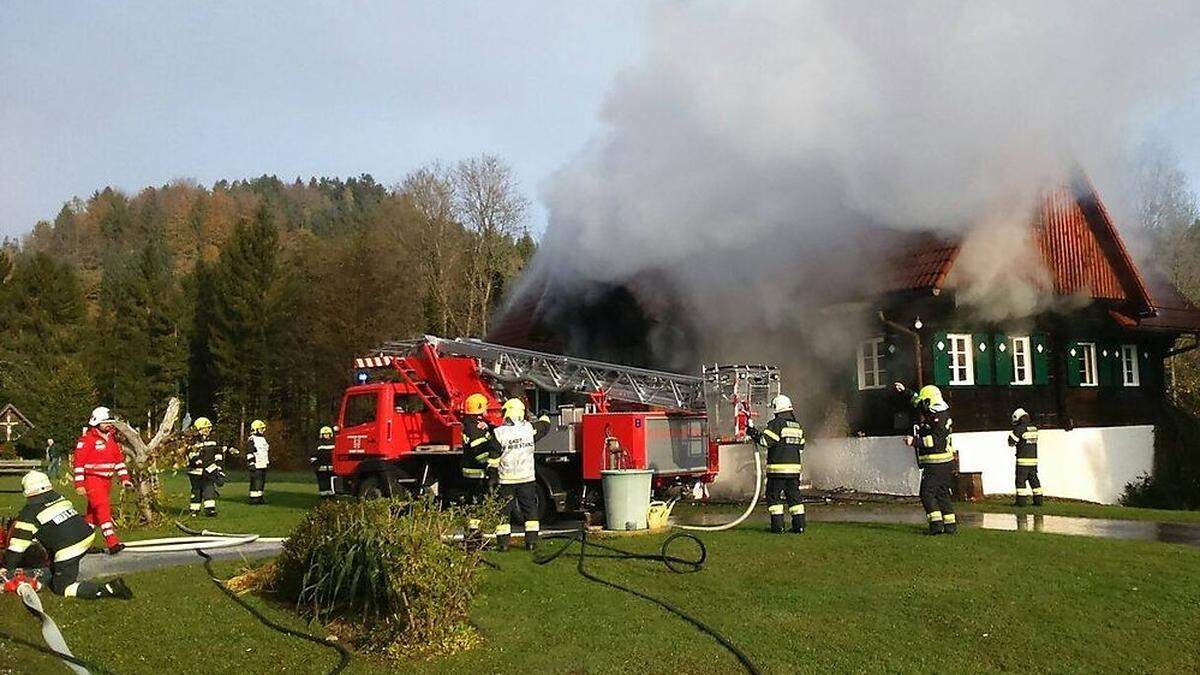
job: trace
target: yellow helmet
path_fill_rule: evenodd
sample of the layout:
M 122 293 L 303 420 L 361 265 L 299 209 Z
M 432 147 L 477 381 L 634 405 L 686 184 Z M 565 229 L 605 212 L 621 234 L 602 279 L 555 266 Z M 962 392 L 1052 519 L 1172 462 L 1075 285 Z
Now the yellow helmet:
M 319 432 L 319 436 L 323 438 L 329 438 L 333 437 L 334 433 L 333 429 L 329 426 L 322 426 Z
M 502 410 L 505 418 L 518 422 L 523 421 L 525 417 L 526 408 L 524 402 L 516 398 L 511 398 L 504 402 Z
M 200 431 L 204 431 L 211 430 L 213 424 L 208 418 L 204 417 L 199 417 L 194 421 L 193 425 L 194 429 Z
M 488 402 L 487 397 L 480 393 L 473 393 L 467 397 L 464 403 L 464 413 L 477 415 L 486 413 Z
M 926 385 L 919 390 L 917 397 L 917 402 L 926 406 L 931 410 L 936 411 L 946 410 L 947 406 L 940 390 L 936 385 Z
M 265 432 L 267 426 L 265 422 L 257 419 L 251 422 L 251 430 L 255 432 Z

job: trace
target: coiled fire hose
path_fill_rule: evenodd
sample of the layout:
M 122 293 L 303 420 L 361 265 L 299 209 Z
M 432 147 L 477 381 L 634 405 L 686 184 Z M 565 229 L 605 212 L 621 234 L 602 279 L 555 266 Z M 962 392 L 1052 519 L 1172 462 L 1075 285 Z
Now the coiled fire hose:
M 667 537 L 663 542 L 658 554 L 647 554 L 632 552 L 588 539 L 587 529 L 585 525 L 579 531 L 567 538 L 566 544 L 546 555 L 534 558 L 535 564 L 544 565 L 562 556 L 575 544 L 579 544 L 577 571 L 588 580 L 625 592 L 655 604 L 674 614 L 710 636 L 736 657 L 746 671 L 754 675 L 761 674 L 750 658 L 728 638 L 715 629 L 671 603 L 627 586 L 598 577 L 586 569 L 585 563 L 588 558 L 607 558 L 627 560 L 653 560 L 663 562 L 671 572 L 682 574 L 693 573 L 701 570 L 707 558 L 707 550 L 702 540 L 694 535 L 678 532 Z M 699 549 L 698 555 L 694 560 L 673 555 L 668 552 L 672 543 L 678 541 L 693 541 Z M 590 552 L 589 548 L 604 551 L 599 553 Z
M 762 466 L 761 453 L 756 450 L 754 454 L 755 460 L 755 489 L 753 497 L 747 509 L 737 519 L 725 524 L 713 526 L 679 525 L 673 525 L 673 527 L 684 530 L 713 532 L 727 530 L 736 527 L 746 520 L 753 512 L 761 495 L 762 487 Z

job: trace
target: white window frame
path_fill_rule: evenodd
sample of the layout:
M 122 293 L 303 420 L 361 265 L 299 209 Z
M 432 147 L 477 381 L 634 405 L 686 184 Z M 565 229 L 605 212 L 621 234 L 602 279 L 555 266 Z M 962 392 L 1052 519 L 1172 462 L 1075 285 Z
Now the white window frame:
M 1031 340 L 1029 336 L 1012 337 L 1012 350 L 1011 354 L 1013 369 L 1012 385 L 1033 385 L 1033 370 Z M 1024 365 L 1019 365 L 1018 356 L 1023 359 Z M 1023 374 L 1019 375 L 1023 369 Z
M 949 385 L 965 386 L 974 385 L 973 353 L 974 349 L 972 334 L 947 334 L 947 354 L 949 362 Z M 958 378 L 959 370 L 965 367 L 965 378 Z M 961 350 L 955 348 L 960 345 Z
M 1122 382 L 1124 387 L 1135 387 L 1140 386 L 1140 376 L 1138 352 L 1138 346 L 1133 344 L 1121 344 L 1120 349 L 1122 368 Z
M 1080 377 L 1080 387 L 1094 387 L 1099 386 L 1098 375 L 1097 348 L 1095 342 L 1079 342 L 1076 347 L 1082 351 L 1080 355 L 1083 368 Z
M 885 356 L 883 348 L 884 340 L 883 336 L 860 341 L 858 348 L 857 360 L 858 384 L 858 390 L 882 389 L 887 386 L 886 377 L 887 372 L 881 361 Z M 867 363 L 869 357 L 873 362 L 873 368 L 868 370 Z

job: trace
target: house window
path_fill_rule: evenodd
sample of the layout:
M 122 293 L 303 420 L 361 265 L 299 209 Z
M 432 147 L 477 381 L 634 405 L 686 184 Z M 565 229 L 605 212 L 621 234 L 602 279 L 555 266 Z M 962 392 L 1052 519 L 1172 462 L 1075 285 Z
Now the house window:
M 1033 381 L 1031 358 L 1030 337 L 1012 337 L 1012 350 L 1013 376 L 1011 384 L 1016 385 L 1031 385 Z
M 1079 379 L 1080 386 L 1098 386 L 1097 373 L 1097 367 L 1096 347 L 1095 343 L 1085 342 L 1079 342 L 1078 347 L 1080 352 L 1079 356 L 1078 367 L 1080 368 Z
M 974 385 L 974 373 L 972 357 L 972 336 L 968 334 L 948 334 L 947 338 L 949 345 L 948 353 L 949 357 L 950 375 L 949 384 L 954 385 Z
M 862 390 L 883 388 L 886 384 L 886 371 L 883 365 L 883 346 L 884 340 L 881 336 L 860 342 L 858 352 L 858 388 Z
M 1140 377 L 1138 359 L 1137 346 L 1130 344 L 1121 345 L 1122 380 L 1124 386 L 1131 387 L 1140 385 Z

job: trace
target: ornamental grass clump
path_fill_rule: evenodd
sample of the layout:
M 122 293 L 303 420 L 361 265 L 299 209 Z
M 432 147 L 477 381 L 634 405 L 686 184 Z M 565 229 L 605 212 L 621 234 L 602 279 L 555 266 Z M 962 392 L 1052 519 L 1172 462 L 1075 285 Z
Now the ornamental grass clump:
M 461 509 L 441 509 L 430 499 L 410 500 L 332 501 L 318 505 L 292 533 L 276 563 L 275 591 L 294 604 L 302 615 L 321 623 L 357 649 L 387 656 L 427 657 L 456 652 L 473 646 L 480 638 L 469 622 L 469 607 L 477 589 L 481 554 L 454 541 L 465 519 Z

